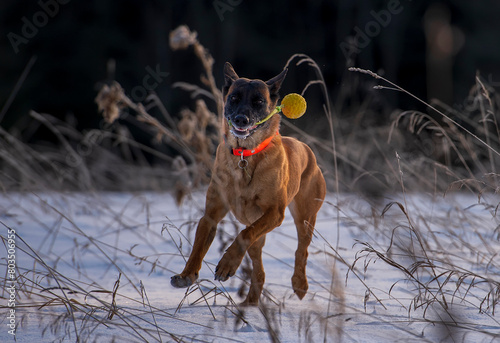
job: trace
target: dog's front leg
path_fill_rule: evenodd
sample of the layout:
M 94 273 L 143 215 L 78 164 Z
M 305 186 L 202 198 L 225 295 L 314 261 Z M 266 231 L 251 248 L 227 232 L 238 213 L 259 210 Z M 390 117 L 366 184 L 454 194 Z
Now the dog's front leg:
M 215 272 L 215 280 L 221 281 L 225 281 L 236 273 L 237 268 L 239 267 L 245 254 L 251 245 L 264 235 L 271 231 L 283 222 L 286 205 L 283 204 L 270 207 L 259 219 L 245 229 L 241 231 L 234 241 L 229 247 L 217 265 Z
M 203 259 L 205 256 L 216 235 L 217 225 L 224 217 L 228 211 L 227 207 L 214 187 L 211 185 L 207 192 L 205 215 L 200 220 L 196 232 L 192 251 L 184 269 L 181 274 L 175 275 L 171 278 L 171 285 L 178 288 L 190 287 L 198 278 L 198 273 L 201 268 Z

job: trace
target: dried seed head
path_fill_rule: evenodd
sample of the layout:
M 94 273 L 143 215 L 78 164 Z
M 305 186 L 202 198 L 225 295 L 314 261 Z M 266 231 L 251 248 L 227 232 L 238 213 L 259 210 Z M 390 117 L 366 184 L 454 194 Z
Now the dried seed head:
M 178 129 L 180 134 L 184 141 L 190 142 L 194 135 L 197 129 L 197 122 L 195 113 L 188 109 L 183 109 L 180 114 L 181 114 L 182 118 L 178 124 Z
M 104 85 L 99 92 L 95 100 L 96 104 L 97 102 L 99 112 L 101 112 L 105 120 L 109 123 L 113 123 L 119 117 L 120 111 L 124 106 L 123 100 L 125 97 L 123 90 L 119 83 L 113 82 L 110 86 Z
M 200 99 L 199 98 L 196 102 L 196 109 L 195 111 L 198 123 L 199 126 L 201 130 L 205 131 L 207 127 L 210 123 L 214 123 L 214 118 L 216 123 L 217 121 L 216 115 L 209 110 L 204 100 Z
M 189 30 L 188 26 L 184 25 L 181 25 L 171 32 L 169 37 L 170 47 L 174 50 L 182 50 L 186 49 L 191 45 L 195 44 L 197 41 L 197 33 Z

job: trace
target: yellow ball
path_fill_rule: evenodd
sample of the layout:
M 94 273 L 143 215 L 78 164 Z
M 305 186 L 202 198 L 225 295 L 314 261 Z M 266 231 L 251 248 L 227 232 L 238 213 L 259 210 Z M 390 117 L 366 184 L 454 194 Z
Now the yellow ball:
M 296 119 L 302 116 L 306 111 L 307 105 L 306 100 L 299 94 L 295 93 L 291 93 L 286 95 L 281 102 L 281 110 L 284 115 L 288 118 L 292 119 Z

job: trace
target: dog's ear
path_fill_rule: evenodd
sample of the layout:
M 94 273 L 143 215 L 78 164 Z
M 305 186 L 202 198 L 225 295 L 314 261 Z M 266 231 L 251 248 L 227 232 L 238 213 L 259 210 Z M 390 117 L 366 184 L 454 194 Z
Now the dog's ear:
M 288 69 L 286 68 L 278 75 L 267 81 L 266 82 L 267 86 L 268 86 L 271 99 L 273 101 L 277 100 L 278 96 L 278 93 L 282 83 L 285 78 Z
M 235 81 L 239 78 L 231 64 L 228 62 L 226 62 L 224 68 L 224 75 L 225 83 L 223 89 L 223 97 L 225 98 L 227 94 L 229 89 L 233 83 Z

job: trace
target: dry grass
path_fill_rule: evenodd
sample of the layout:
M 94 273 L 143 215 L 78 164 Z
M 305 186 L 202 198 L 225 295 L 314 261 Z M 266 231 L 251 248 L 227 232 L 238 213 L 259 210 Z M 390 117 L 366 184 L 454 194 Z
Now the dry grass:
M 323 205 L 334 209 L 336 222 L 332 226 L 338 233 L 342 222 L 351 223 L 350 230 L 364 233 L 353 249 L 357 255 L 352 257 L 318 232 L 313 253 L 330 257 L 333 267 L 325 271 L 331 283 L 318 283 L 327 294 L 327 313 L 303 312 L 296 332 L 305 342 L 318 339 L 310 329 L 314 323 L 322 323 L 321 339 L 341 341 L 345 334 L 345 313 L 350 310 L 344 301 L 338 270 L 345 269 L 349 280 L 360 282 L 366 290 L 365 308 L 371 300 L 383 308 L 388 301 L 395 301 L 408 312 L 408 322 L 425 322 L 440 329 L 442 340 L 466 341 L 468 333 L 479 332 L 494 340 L 499 334 L 461 319 L 460 311 L 472 309 L 499 324 L 495 316 L 500 296 L 499 231 L 498 210 L 500 132 L 498 125 L 498 94 L 478 76 L 464 107 L 458 110 L 439 103 L 426 104 L 428 112 L 405 111 L 394 112 L 391 122 L 378 126 L 357 126 L 370 113 L 370 103 L 364 102 L 352 107 L 352 120 L 341 119 L 334 112 L 320 68 L 310 57 L 300 54 L 291 57 L 286 65 L 306 66 L 318 76 L 304 87 L 302 93 L 314 92 L 318 87 L 324 99 L 322 126 L 327 127 L 328 136 L 318 137 L 283 120 L 285 129 L 312 147 L 327 178 L 330 191 L 335 191 L 335 202 Z M 34 146 L 22 141 L 13 133 L 0 129 L 1 186 L 4 192 L 15 190 L 39 192 L 61 188 L 80 191 L 113 190 L 175 189 L 178 204 L 185 200 L 195 208 L 191 193 L 207 184 L 219 133 L 221 98 L 213 77 L 213 59 L 192 34 L 185 37 L 205 68 L 200 85 L 179 83 L 174 86 L 192 93 L 194 106 L 175 117 L 170 115 L 156 95 L 149 96 L 146 104 L 134 103 L 117 83 L 103 86 L 96 100 L 109 123 L 102 129 L 81 133 L 71 125 L 46 114 L 31 112 L 32 118 L 52 133 L 59 144 L 48 146 Z M 159 263 L 161 252 L 143 256 L 90 236 L 65 214 L 64 206 L 50 205 L 39 199 L 31 203 L 57 215 L 55 223 L 38 223 L 47 231 L 46 242 L 49 246 L 62 231 L 75 238 L 73 250 L 55 258 L 47 250 L 42 253 L 19 237 L 18 252 L 32 267 L 17 270 L 22 309 L 45 314 L 41 326 L 64 339 L 82 342 L 93 341 L 96 326 L 112 327 L 126 333 L 129 341 L 214 341 L 217 337 L 181 337 L 161 329 L 158 320 L 182 321 L 180 317 L 150 303 L 147 290 L 130 269 L 122 269 L 116 256 L 127 256 L 153 272 L 160 269 L 173 273 Z M 463 192 L 475 194 L 481 207 L 491 212 L 491 221 L 485 222 L 469 208 L 453 207 L 445 217 L 432 215 L 405 201 L 413 192 L 426 193 L 426 199 L 435 199 Z M 214 318 L 213 303 L 236 304 L 229 292 L 208 280 L 201 280 L 186 292 L 177 309 L 181 311 L 194 296 L 197 300 L 189 304 L 204 304 Z M 288 303 L 265 288 L 260 312 L 266 320 L 270 342 L 280 342 L 280 310 Z M 178 258 L 188 252 L 195 221 L 188 221 L 181 228 L 167 222 L 158 238 L 170 245 Z M 100 280 L 85 274 L 81 258 L 90 251 L 119 276 L 114 279 Z M 385 289 L 377 288 L 377 278 L 365 279 L 375 261 L 382 262 L 402 277 Z M 372 206 L 371 213 L 346 214 L 352 209 L 339 199 L 340 192 L 359 192 Z M 228 304 L 225 320 L 233 326 L 253 324 L 244 310 Z M 219 238 L 222 250 L 235 235 L 239 225 L 229 218 L 220 227 Z M 129 131 L 130 123 L 149 133 L 158 144 L 153 147 L 137 142 Z M 385 83 L 376 87 L 381 91 L 409 92 L 370 71 L 352 69 Z M 125 205 L 121 213 L 114 213 L 105 206 L 103 211 L 125 229 L 128 224 L 119 217 L 128 210 Z M 64 264 L 74 272 L 71 276 L 59 274 L 57 264 Z M 135 298 L 120 292 L 124 284 L 135 289 Z M 249 287 L 244 271 L 239 277 L 240 288 Z M 210 112 L 206 102 L 213 102 L 219 113 Z M 12 204 L 30 212 L 29 206 L 17 204 L 13 196 Z M 164 162 L 154 166 L 145 155 Z M 390 194 L 396 194 L 398 201 L 383 200 Z M 28 325 L 26 316 L 19 325 Z M 150 115 L 154 109 L 161 117 Z
M 98 236 L 89 236 L 84 229 L 63 213 L 64 203 L 70 200 L 61 194 L 58 205 L 50 204 L 38 197 L 21 197 L 22 203 L 17 203 L 18 197 L 13 194 L 10 205 L 23 210 L 36 224 L 38 220 L 35 212 L 41 212 L 57 219 L 53 225 L 46 222 L 38 222 L 46 235 L 39 248 L 34 248 L 27 243 L 19 229 L 16 233 L 16 259 L 18 263 L 16 284 L 17 296 L 18 330 L 33 320 L 31 314 L 35 313 L 40 321 L 41 336 L 58 337 L 59 341 L 89 342 L 99 338 L 93 334 L 98 327 L 112 327 L 126 334 L 125 341 L 162 341 L 160 336 L 171 335 L 156 324 L 156 318 L 182 321 L 163 309 L 156 307 L 148 302 L 146 291 L 137 280 L 134 272 L 128 268 L 124 268 L 122 259 L 128 257 L 138 265 L 149 265 L 152 271 L 161 268 L 154 256 L 136 256 L 132 250 L 124 251 L 117 245 L 110 244 Z M 118 272 L 117 280 L 103 279 L 96 275 L 89 275 L 85 265 L 89 256 L 96 256 L 97 261 L 106 265 L 108 269 Z M 98 199 L 89 199 L 79 205 L 89 213 L 98 212 L 104 220 L 112 219 L 117 220 L 119 215 L 102 203 L 91 204 Z M 60 245 L 63 237 L 74 237 L 65 252 L 61 253 L 61 247 L 55 247 L 54 242 Z M 129 287 L 135 288 L 136 296 L 131 297 L 121 292 L 120 287 L 124 283 Z M 63 265 L 66 275 L 59 273 L 60 265 Z M 2 243 L 6 243 L 6 237 L 2 234 Z M 2 279 L 1 283 L 5 285 L 6 279 Z M 2 296 L 6 296 L 5 287 Z M 117 337 L 124 336 L 118 333 Z

